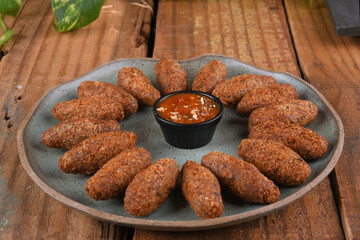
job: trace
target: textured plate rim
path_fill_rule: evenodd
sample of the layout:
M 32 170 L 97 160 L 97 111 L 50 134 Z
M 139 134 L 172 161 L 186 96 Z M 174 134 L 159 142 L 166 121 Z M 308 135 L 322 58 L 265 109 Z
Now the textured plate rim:
M 283 74 L 295 79 L 313 90 L 319 96 L 321 100 L 329 109 L 335 120 L 338 130 L 338 140 L 333 154 L 324 170 L 309 183 L 294 193 L 270 205 L 265 205 L 261 208 L 242 213 L 213 219 L 184 221 L 167 221 L 151 220 L 139 218 L 122 216 L 94 209 L 71 199 L 58 192 L 52 188 L 38 176 L 32 167 L 25 148 L 25 130 L 35 112 L 43 100 L 54 91 L 64 85 L 66 85 L 94 72 L 103 67 L 110 64 L 131 60 L 156 61 L 160 59 L 148 58 L 123 58 L 108 62 L 81 76 L 71 81 L 54 87 L 44 94 L 29 112 L 21 124 L 17 133 L 17 143 L 20 160 L 23 167 L 35 183 L 46 193 L 58 201 L 69 207 L 80 211 L 98 219 L 130 227 L 135 227 L 143 229 L 166 231 L 191 231 L 218 228 L 237 224 L 259 218 L 281 209 L 303 196 L 320 183 L 323 179 L 329 175 L 339 159 L 343 148 L 344 140 L 344 129 L 342 121 L 332 106 L 316 88 L 307 82 L 289 73 L 283 72 L 270 71 L 255 67 L 236 59 L 224 55 L 212 54 L 204 54 L 190 59 L 178 60 L 179 63 L 195 60 L 206 57 L 214 57 L 232 60 L 250 68 L 271 73 Z

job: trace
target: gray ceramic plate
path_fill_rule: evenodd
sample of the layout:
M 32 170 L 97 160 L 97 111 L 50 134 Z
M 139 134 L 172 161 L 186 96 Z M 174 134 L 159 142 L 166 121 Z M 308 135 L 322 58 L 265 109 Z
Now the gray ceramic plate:
M 95 81 L 104 81 L 116 84 L 117 74 L 122 67 L 131 66 L 138 68 L 144 72 L 156 86 L 154 69 L 157 59 L 121 59 L 108 63 L 73 81 L 54 88 L 45 95 L 29 114 L 22 125 L 18 133 L 18 148 L 22 165 L 33 180 L 49 195 L 66 205 L 81 211 L 99 219 L 108 221 L 123 225 L 156 230 L 162 230 L 181 231 L 207 229 L 231 225 L 261 217 L 286 206 L 301 197 L 318 184 L 327 176 L 334 167 L 342 150 L 344 136 L 342 123 L 335 111 L 318 91 L 308 83 L 296 77 L 286 73 L 272 72 L 262 70 L 225 56 L 213 55 L 205 55 L 190 60 L 178 61 L 188 73 L 190 83 L 199 69 L 211 60 L 218 59 L 227 65 L 228 71 L 227 78 L 242 74 L 249 73 L 273 76 L 280 83 L 288 83 L 294 86 L 299 93 L 301 99 L 306 99 L 315 103 L 319 110 L 318 118 L 308 126 L 325 137 L 329 143 L 329 147 L 325 156 L 318 160 L 310 163 L 312 172 L 308 180 L 304 185 L 297 187 L 280 187 L 281 197 L 276 203 L 268 205 L 252 204 L 247 204 L 240 202 L 224 193 L 224 212 L 220 218 L 207 220 L 202 220 L 198 218 L 183 197 L 179 185 L 160 208 L 147 217 L 137 218 L 126 213 L 121 199 L 96 202 L 88 197 L 84 189 L 88 176 L 67 174 L 60 171 L 57 164 L 60 157 L 65 151 L 60 149 L 48 149 L 40 143 L 41 135 L 45 130 L 58 123 L 51 113 L 52 108 L 56 103 L 77 98 L 77 88 L 82 81 L 86 80 Z M 137 147 L 144 147 L 151 152 L 154 161 L 160 158 L 169 157 L 175 159 L 181 167 L 188 160 L 201 161 L 202 156 L 211 151 L 218 150 L 237 157 L 237 147 L 241 140 L 247 137 L 247 119 L 238 117 L 234 110 L 226 109 L 212 141 L 204 147 L 193 150 L 185 150 L 172 147 L 165 142 L 160 129 L 153 116 L 151 107 L 140 108 L 138 112 L 120 123 L 122 130 L 134 131 L 138 137 Z

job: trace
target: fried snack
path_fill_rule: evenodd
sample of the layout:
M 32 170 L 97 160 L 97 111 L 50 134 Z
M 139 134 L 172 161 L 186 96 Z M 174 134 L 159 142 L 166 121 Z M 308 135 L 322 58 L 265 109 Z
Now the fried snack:
M 86 184 L 85 189 L 89 197 L 90 197 L 97 201 L 100 200 L 105 200 L 121 196 L 125 193 L 126 188 L 135 176 L 138 173 L 152 164 L 152 159 L 150 154 L 147 150 L 143 148 L 138 148 L 140 149 L 125 150 L 120 153 L 110 160 L 88 180 Z
M 85 81 L 79 84 L 77 93 L 79 98 L 84 98 L 96 96 L 100 96 L 115 100 L 120 102 L 124 108 L 125 116 L 129 116 L 135 113 L 138 108 L 138 104 L 136 98 L 126 91 L 119 87 L 113 84 L 105 82 L 97 81 Z
M 181 172 L 182 177 L 181 180 L 182 191 L 185 198 L 189 203 L 191 207 L 200 218 L 207 219 L 219 217 L 223 211 L 223 201 L 222 201 L 220 185 L 215 175 L 208 169 L 193 161 L 187 161 L 183 166 Z
M 124 207 L 127 213 L 136 216 L 146 216 L 158 209 L 167 198 L 175 187 L 179 174 L 179 167 L 175 160 L 167 158 L 163 159 L 160 159 L 154 164 L 137 174 L 129 185 L 125 192 Z
M 243 75 L 239 75 L 227 80 L 224 82 L 216 86 L 212 93 L 215 96 L 219 98 L 225 107 L 231 108 L 235 108 L 246 93 L 253 89 L 255 89 L 267 85 L 276 83 L 275 79 L 269 76 L 260 75 L 252 74 L 247 74 Z
M 53 126 L 47 130 L 42 134 L 41 141 L 44 145 L 50 148 L 64 148 L 69 149 L 73 147 L 82 141 L 90 137 L 92 137 L 104 132 L 120 131 L 120 126 L 117 121 L 110 121 L 91 119 L 79 118 L 81 119 L 72 119 L 66 120 L 57 124 Z
M 158 61 L 155 67 L 156 75 L 157 76 L 156 81 L 160 88 L 160 92 L 165 95 L 171 93 L 171 92 L 188 90 L 188 80 L 186 71 L 174 60 L 169 58 L 163 58 Z
M 80 173 L 87 174 L 93 174 L 112 158 L 118 154 L 122 151 L 131 149 L 135 149 L 135 144 L 137 137 L 133 132 L 121 131 L 111 132 L 102 133 L 96 136 L 86 139 L 80 143 L 63 154 L 60 159 L 58 165 L 61 170 L 66 173 L 71 173 L 76 174 Z
M 142 71 L 136 68 L 132 67 L 125 67 L 120 70 L 118 74 L 117 85 L 128 92 L 135 97 L 140 105 L 151 106 L 155 103 L 157 99 L 161 96 L 159 91 L 153 86 L 151 82 Z
M 250 115 L 248 125 L 249 131 L 254 126 L 258 124 L 262 124 L 266 122 L 273 121 L 278 121 L 288 123 L 292 123 L 297 124 L 301 126 L 305 126 L 316 118 L 318 111 L 316 105 L 309 101 L 305 100 L 291 100 L 293 101 L 284 102 L 259 108 L 253 111 Z
M 245 95 L 239 103 L 236 109 L 237 114 L 244 117 L 248 117 L 252 111 L 260 107 L 264 106 L 292 100 L 299 97 L 297 92 L 295 88 L 289 84 L 270 84 L 272 85 L 267 85 L 250 91 Z
M 254 164 L 260 171 L 264 175 L 277 184 L 285 185 L 289 186 L 300 185 L 306 182 L 306 179 L 310 176 L 311 170 L 310 166 L 296 153 L 282 143 L 268 140 L 256 139 L 243 139 L 238 147 L 238 151 L 239 157 L 243 158 L 247 162 Z
M 57 103 L 53 108 L 52 112 L 55 118 L 60 121 L 77 118 L 84 118 L 106 120 L 113 120 L 120 121 L 124 119 L 124 111 L 123 107 L 121 103 L 104 97 L 99 96 L 97 97 L 91 97 L 79 99 L 76 99 L 64 102 Z
M 319 158 L 325 154 L 327 150 L 328 144 L 327 140 L 319 134 L 309 129 L 300 126 L 295 124 L 291 124 L 282 122 L 265 122 L 267 123 L 255 125 L 250 132 L 249 137 L 251 139 L 260 139 L 271 140 L 281 142 L 290 148 L 301 156 L 305 160 L 315 160 Z
M 211 94 L 214 88 L 218 85 L 224 82 L 225 82 L 226 75 L 227 73 L 227 69 L 224 63 L 223 63 L 218 60 L 214 60 L 208 63 L 198 71 L 194 79 L 192 86 L 192 90 L 205 92 Z
M 280 192 L 277 186 L 272 181 L 267 178 L 252 164 L 248 163 L 230 155 L 218 151 L 214 151 L 204 155 L 200 164 L 208 168 L 215 174 L 222 186 L 226 188 L 228 192 L 235 196 L 241 201 L 253 203 L 267 203 L 267 204 L 276 202 L 280 196 Z

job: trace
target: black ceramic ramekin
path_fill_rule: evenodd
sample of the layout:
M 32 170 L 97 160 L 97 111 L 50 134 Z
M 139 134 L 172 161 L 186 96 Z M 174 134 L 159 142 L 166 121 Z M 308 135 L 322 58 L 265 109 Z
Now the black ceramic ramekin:
M 153 112 L 156 120 L 159 124 L 166 141 L 171 145 L 178 148 L 187 149 L 191 149 L 198 148 L 204 146 L 209 143 L 212 139 L 216 129 L 217 125 L 222 118 L 223 110 L 223 106 L 220 100 L 213 95 L 198 91 L 178 91 L 166 95 L 157 100 L 153 107 Z M 165 99 L 173 95 L 182 93 L 192 93 L 202 95 L 210 98 L 214 100 L 219 107 L 219 111 L 217 115 L 213 118 L 209 120 L 200 123 L 188 124 L 178 123 L 172 122 L 161 117 L 159 115 L 157 112 L 158 104 Z

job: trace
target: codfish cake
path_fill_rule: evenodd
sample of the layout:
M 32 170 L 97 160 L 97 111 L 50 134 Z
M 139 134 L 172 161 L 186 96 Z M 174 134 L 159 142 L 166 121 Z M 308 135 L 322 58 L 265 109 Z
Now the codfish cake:
M 328 144 L 327 140 L 322 136 L 320 134 L 308 129 L 295 124 L 291 124 L 282 122 L 265 122 L 267 123 L 257 125 L 252 128 L 249 135 L 249 139 L 260 139 L 271 140 L 281 142 L 290 148 L 298 154 L 305 160 L 315 160 L 319 158 L 325 154 L 327 150 Z
M 219 98 L 225 107 L 231 108 L 235 108 L 246 93 L 253 89 L 255 89 L 267 85 L 276 83 L 275 79 L 269 76 L 260 75 L 252 74 L 244 74 L 246 75 L 241 75 L 233 77 L 218 85 L 215 88 L 212 92 L 213 95 Z
M 274 203 L 280 198 L 280 192 L 277 186 L 270 180 L 263 175 L 254 165 L 227 154 L 218 151 L 214 151 L 204 155 L 200 164 L 210 169 L 217 177 L 222 186 L 226 188 L 228 192 L 237 197 L 241 201 L 253 203 Z
M 189 203 L 191 207 L 200 218 L 207 219 L 219 217 L 223 211 L 223 201 L 222 201 L 220 185 L 216 177 L 210 170 L 203 166 L 193 161 L 187 161 L 183 166 L 181 172 L 181 181 L 182 191 L 185 198 Z
M 118 74 L 117 85 L 128 92 L 135 97 L 140 105 L 151 106 L 156 102 L 156 100 L 160 98 L 160 92 L 153 86 L 151 82 L 142 71 L 136 68 L 132 67 L 125 67 L 120 70 Z
M 318 111 L 316 105 L 309 101 L 305 100 L 291 100 L 293 101 L 284 102 L 259 108 L 253 111 L 250 115 L 248 125 L 249 131 L 254 126 L 258 124 L 262 124 L 266 122 L 273 121 L 278 121 L 288 123 L 292 123 L 297 124 L 301 126 L 305 126 L 316 118 Z
M 239 103 L 236 109 L 237 114 L 241 116 L 248 117 L 252 111 L 260 107 L 277 103 L 296 99 L 299 97 L 297 92 L 295 88 L 289 84 L 280 84 L 276 83 L 278 84 L 273 84 L 264 86 L 250 91 L 245 95 Z
M 135 176 L 138 173 L 152 164 L 152 159 L 150 154 L 147 150 L 143 148 L 135 149 L 125 150 L 120 153 L 110 160 L 104 165 L 88 180 L 86 184 L 85 189 L 89 197 L 90 197 L 97 201 L 100 200 L 106 200 L 112 198 L 118 197 L 124 194 L 127 187 Z
M 124 110 L 122 105 L 119 101 L 115 101 L 101 96 L 91 97 L 79 99 L 76 99 L 64 102 L 57 103 L 53 108 L 52 112 L 55 118 L 60 121 L 77 118 L 85 118 L 105 120 L 113 120 L 120 121 L 124 119 Z
M 268 140 L 256 139 L 243 139 L 238 147 L 238 151 L 239 157 L 243 158 L 246 161 L 255 165 L 260 171 L 262 173 L 271 180 L 278 184 L 291 186 L 303 184 L 310 175 L 311 169 L 309 165 L 296 153 L 282 143 Z
M 156 75 L 156 82 L 160 88 L 160 92 L 165 95 L 177 91 L 181 91 L 188 90 L 188 79 L 186 71 L 174 60 L 169 58 L 163 58 L 158 61 L 155 67 Z
M 198 71 L 194 79 L 192 86 L 192 90 L 196 91 L 200 91 L 211 94 L 215 87 L 220 84 L 224 82 L 226 77 L 227 71 L 225 64 L 221 62 L 217 59 L 212 61 L 208 63 Z
M 128 214 L 136 216 L 147 216 L 160 207 L 162 204 L 168 197 L 173 189 L 175 188 L 177 180 L 179 176 L 179 167 L 175 160 L 167 158 L 162 159 L 158 159 L 155 164 L 153 164 L 136 175 L 125 191 L 124 208 Z
M 72 119 L 66 120 L 55 125 L 50 128 L 43 133 L 41 139 L 42 143 L 46 146 L 50 148 L 64 148 L 69 149 L 73 147 L 79 143 L 87 138 L 95 136 L 101 133 L 105 132 L 120 131 L 120 126 L 117 121 L 107 121 L 103 120 L 91 119 L 79 118 L 81 119 Z
M 100 96 L 104 97 L 118 101 L 122 104 L 126 116 L 130 116 L 136 112 L 138 108 L 138 104 L 136 98 L 131 95 L 130 93 L 115 85 L 110 83 L 98 81 L 85 81 L 79 84 L 77 93 L 79 98 L 84 98 L 96 96 Z
M 102 133 L 94 137 L 88 138 L 66 152 L 62 155 L 59 161 L 58 165 L 61 170 L 66 173 L 71 173 L 76 174 L 80 173 L 87 174 L 93 174 L 98 170 L 107 162 L 122 151 L 130 149 L 135 149 L 135 144 L 137 137 L 133 132 L 121 131 L 117 131 L 115 132 L 110 132 Z

